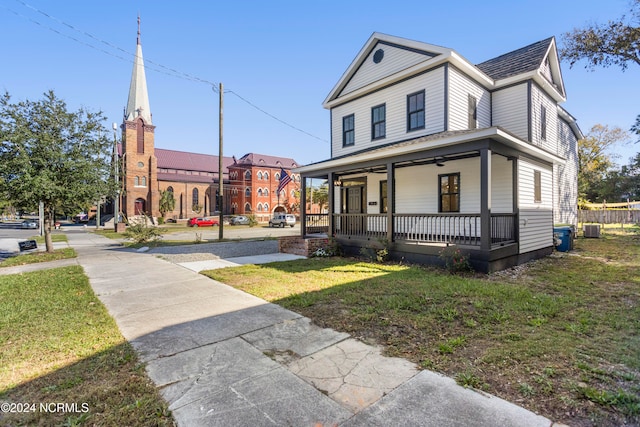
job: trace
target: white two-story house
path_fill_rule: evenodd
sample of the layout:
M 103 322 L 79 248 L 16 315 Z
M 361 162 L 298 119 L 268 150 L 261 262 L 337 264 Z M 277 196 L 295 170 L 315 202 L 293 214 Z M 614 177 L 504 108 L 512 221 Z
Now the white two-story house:
M 326 179 L 329 184 L 329 214 L 325 216 L 302 213 L 302 236 L 323 232 L 335 237 L 345 250 L 357 253 L 361 247 L 372 247 L 384 241 L 394 258 L 423 263 L 440 262 L 438 255 L 444 246 L 455 245 L 468 255 L 474 268 L 481 271 L 493 271 L 552 253 L 554 223 L 576 224 L 577 218 L 577 140 L 582 136 L 575 119 L 560 106 L 566 99 L 555 39 L 550 38 L 475 65 L 451 49 L 374 32 L 324 101 L 331 114 L 331 159 L 295 169 L 303 178 Z

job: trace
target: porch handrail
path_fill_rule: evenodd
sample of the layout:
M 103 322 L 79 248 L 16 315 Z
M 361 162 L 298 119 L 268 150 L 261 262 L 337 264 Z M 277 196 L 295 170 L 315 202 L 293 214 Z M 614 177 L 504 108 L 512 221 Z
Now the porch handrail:
M 312 234 L 329 233 L 329 213 L 306 213 L 305 218 L 305 234 Z
M 394 241 L 404 241 L 434 243 L 444 243 L 477 246 L 481 246 L 481 214 L 447 213 L 425 214 L 401 214 L 393 213 Z M 336 236 L 344 236 L 364 238 L 387 238 L 387 214 L 333 214 Z M 516 214 L 491 214 L 491 245 L 501 245 L 516 241 Z

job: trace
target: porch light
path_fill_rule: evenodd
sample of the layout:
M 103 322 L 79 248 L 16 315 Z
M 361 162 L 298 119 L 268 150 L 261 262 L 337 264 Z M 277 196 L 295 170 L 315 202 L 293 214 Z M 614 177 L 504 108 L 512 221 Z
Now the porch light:
M 334 188 L 335 187 L 340 187 L 342 183 L 340 179 L 337 179 L 333 181 Z

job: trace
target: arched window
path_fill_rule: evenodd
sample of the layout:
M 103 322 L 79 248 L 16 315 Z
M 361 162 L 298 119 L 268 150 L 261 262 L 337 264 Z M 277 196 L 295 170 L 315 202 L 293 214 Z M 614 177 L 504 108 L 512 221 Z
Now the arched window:
M 140 177 L 136 176 L 134 178 L 134 186 L 139 186 L 139 178 Z
M 173 193 L 174 191 L 173 187 L 172 186 L 168 186 L 170 187 L 167 187 L 166 191 Z
M 258 196 L 261 197 L 263 196 L 263 192 L 261 188 L 258 188 L 257 193 Z
M 263 194 L 265 195 L 263 196 L 267 196 L 269 195 L 269 191 L 268 188 L 265 188 Z
M 147 186 L 146 177 L 147 176 L 143 176 L 141 179 L 141 186 L 145 187 Z
M 257 206 L 257 212 L 262 212 L 263 208 L 261 203 L 260 202 Z
M 261 171 L 260 170 L 257 174 L 257 176 L 258 180 L 262 180 L 263 179 L 263 175 Z
M 268 172 L 264 172 L 264 175 L 263 176 L 265 180 L 268 180 L 269 178 L 269 174 Z
M 197 188 L 194 188 L 192 192 L 192 206 L 199 205 L 199 192 Z
M 246 180 L 250 180 L 251 178 L 251 171 L 249 170 L 247 170 L 244 175 L 245 179 Z
M 136 131 L 137 153 L 144 153 L 144 122 L 142 118 L 138 118 L 136 126 Z
M 251 195 L 251 191 L 249 187 L 247 187 L 245 191 L 245 197 L 250 197 Z
M 245 213 L 250 213 L 252 212 L 250 203 L 246 203 L 244 209 Z
M 274 175 L 276 181 L 279 181 L 280 179 L 280 175 L 279 173 L 275 173 L 275 177 Z
M 291 190 L 290 195 L 292 198 L 295 198 L 295 194 L 296 194 L 295 190 Z
M 269 210 L 269 205 L 270 204 L 266 203 L 264 205 L 264 211 L 268 212 Z

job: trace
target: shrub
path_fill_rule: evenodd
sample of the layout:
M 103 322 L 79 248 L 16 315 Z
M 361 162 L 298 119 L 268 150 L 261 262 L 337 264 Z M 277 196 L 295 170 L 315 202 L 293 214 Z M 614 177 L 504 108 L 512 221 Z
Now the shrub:
M 161 239 L 163 234 L 166 230 L 162 228 L 157 227 L 150 225 L 147 217 L 146 216 L 144 222 L 139 222 L 133 225 L 129 225 L 126 232 L 124 234 L 128 239 L 132 240 L 136 244 L 149 242 L 156 241 Z
M 449 246 L 444 248 L 440 251 L 439 258 L 444 261 L 446 269 L 451 273 L 456 273 L 472 271 L 471 266 L 469 262 L 469 255 L 463 254 L 460 249 L 453 246 Z

